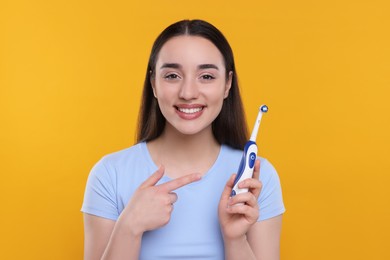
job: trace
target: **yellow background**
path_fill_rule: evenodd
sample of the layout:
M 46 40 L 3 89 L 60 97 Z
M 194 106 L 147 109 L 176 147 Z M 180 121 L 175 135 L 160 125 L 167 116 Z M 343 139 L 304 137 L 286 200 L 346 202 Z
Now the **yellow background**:
M 390 5 L 388 0 L 337 0 L 223 1 L 94 1 L 66 0 L 57 1 L 1 0 L 0 5 L 0 214 L 1 221 L 0 259 L 82 259 L 83 228 L 80 210 L 86 179 L 93 164 L 105 154 L 133 145 L 142 83 L 151 45 L 158 33 L 172 22 L 186 18 L 201 18 L 210 21 L 225 33 L 235 52 L 237 67 L 250 129 L 260 103 L 268 103 L 270 111 L 263 120 L 258 140 L 262 155 L 272 162 L 280 174 L 287 211 L 284 217 L 281 252 L 282 259 L 390 259 L 390 162 Z

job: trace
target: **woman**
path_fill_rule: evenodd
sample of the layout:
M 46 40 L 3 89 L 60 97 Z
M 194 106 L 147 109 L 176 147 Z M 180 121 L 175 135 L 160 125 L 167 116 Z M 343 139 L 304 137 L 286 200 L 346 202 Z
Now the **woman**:
M 125 150 L 106 156 L 95 165 L 88 179 L 83 206 L 85 229 L 85 259 L 278 259 L 281 224 L 281 217 L 284 209 L 278 175 L 270 163 L 262 157 L 256 161 L 253 178 L 241 182 L 240 188 L 248 188 L 249 192 L 230 197 L 234 179 L 242 154 L 241 150 L 248 138 L 237 80 L 232 50 L 222 33 L 212 25 L 202 20 L 184 20 L 167 27 L 155 41 L 151 52 L 144 85 L 137 144 Z

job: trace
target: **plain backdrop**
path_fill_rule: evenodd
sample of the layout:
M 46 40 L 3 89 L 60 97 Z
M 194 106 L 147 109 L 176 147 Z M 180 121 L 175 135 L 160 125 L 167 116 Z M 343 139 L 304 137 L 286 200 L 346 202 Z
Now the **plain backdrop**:
M 284 216 L 281 246 L 281 258 L 290 260 L 335 259 L 390 259 L 389 243 L 390 239 L 390 162 L 390 5 L 388 0 L 364 0 L 194 1 L 164 1 L 8 0 L 0 2 L 0 216 L 1 223 L 0 259 L 83 259 L 83 228 L 81 207 L 85 185 L 90 169 L 103 155 L 131 146 L 134 142 L 141 91 L 152 42 L 165 27 L 179 19 L 206 19 L 221 29 L 233 47 L 249 128 L 253 125 L 259 105 L 266 103 L 271 110 L 263 119 L 258 138 L 260 155 L 269 159 L 279 172 L 287 211 Z

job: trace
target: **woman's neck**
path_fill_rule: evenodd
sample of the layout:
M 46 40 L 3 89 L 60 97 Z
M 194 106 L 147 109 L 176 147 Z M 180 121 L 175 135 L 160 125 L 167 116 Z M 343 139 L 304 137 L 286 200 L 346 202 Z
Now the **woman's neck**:
M 156 165 L 164 165 L 168 176 L 172 178 L 176 178 L 188 174 L 197 172 L 203 174 L 204 174 L 209 170 L 216 160 L 220 151 L 220 145 L 215 139 L 210 128 L 194 135 L 186 135 L 165 129 L 162 135 L 156 139 L 148 143 L 148 148 L 152 158 Z

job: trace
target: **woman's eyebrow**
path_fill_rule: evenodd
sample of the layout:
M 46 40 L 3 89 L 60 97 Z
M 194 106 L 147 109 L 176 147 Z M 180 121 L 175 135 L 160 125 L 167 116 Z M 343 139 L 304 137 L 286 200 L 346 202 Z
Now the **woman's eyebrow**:
M 198 66 L 198 69 L 214 69 L 219 70 L 218 66 L 217 66 L 213 64 L 202 64 Z
M 182 66 L 180 64 L 176 63 L 164 63 L 160 68 L 160 69 L 167 68 L 176 68 L 174 69 L 182 68 Z
M 179 69 L 183 66 L 177 63 L 164 63 L 160 68 L 161 69 L 166 68 L 170 68 Z M 219 70 L 218 66 L 217 66 L 214 64 L 202 64 L 198 65 L 198 67 L 199 70 L 206 69 L 214 69 Z

